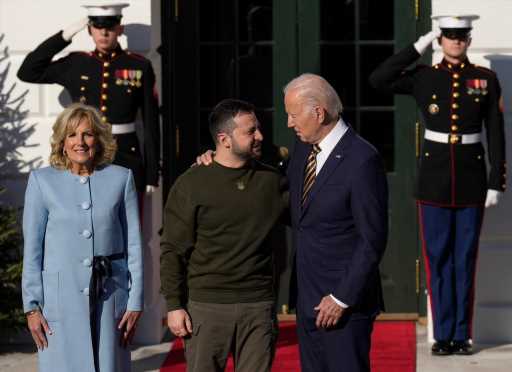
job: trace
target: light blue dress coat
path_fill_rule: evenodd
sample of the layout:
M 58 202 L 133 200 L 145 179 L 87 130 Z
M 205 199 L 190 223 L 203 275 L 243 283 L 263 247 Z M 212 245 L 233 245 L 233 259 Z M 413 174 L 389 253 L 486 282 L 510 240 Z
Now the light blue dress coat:
M 143 309 L 143 266 L 137 196 L 131 171 L 120 166 L 110 165 L 94 171 L 90 177 L 81 177 L 73 174 L 69 171 L 46 167 L 31 172 L 26 192 L 23 219 L 24 245 L 24 261 L 22 281 L 24 311 L 28 311 L 40 307 L 54 334 L 48 337 L 48 348 L 39 352 L 39 372 L 95 372 L 90 328 L 89 305 L 89 288 L 93 256 L 105 256 L 125 252 L 127 258 L 112 261 L 112 277 L 106 281 L 104 294 L 98 305 L 100 330 L 99 334 L 99 372 L 130 371 L 130 353 L 119 346 L 120 333 L 115 326 L 126 310 L 139 311 Z

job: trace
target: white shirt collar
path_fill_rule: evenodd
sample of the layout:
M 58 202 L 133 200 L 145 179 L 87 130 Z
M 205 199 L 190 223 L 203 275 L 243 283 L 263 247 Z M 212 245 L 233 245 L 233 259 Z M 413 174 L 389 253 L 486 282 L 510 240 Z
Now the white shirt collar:
M 335 125 L 322 141 L 318 144 L 322 150 L 316 155 L 317 162 L 316 173 L 317 175 L 331 153 L 334 148 L 345 134 L 349 127 L 341 117 Z
M 322 141 L 318 144 L 321 148 L 321 152 L 327 157 L 329 155 L 348 129 L 348 125 L 340 118 L 333 128 L 331 130 Z

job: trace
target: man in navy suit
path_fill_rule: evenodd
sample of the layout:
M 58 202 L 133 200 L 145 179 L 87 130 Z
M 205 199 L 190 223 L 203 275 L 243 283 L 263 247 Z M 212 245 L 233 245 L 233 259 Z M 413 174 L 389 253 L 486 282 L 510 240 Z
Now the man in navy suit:
M 382 160 L 376 149 L 360 137 L 341 119 L 342 104 L 336 92 L 328 82 L 318 75 L 304 74 L 291 81 L 284 89 L 286 111 L 288 115 L 288 127 L 294 129 L 298 137 L 288 168 L 292 224 L 294 235 L 297 282 L 297 324 L 302 372 L 370 371 L 369 355 L 373 323 L 377 315 L 383 308 L 382 291 L 378 266 L 385 249 L 388 229 L 388 196 L 386 176 Z

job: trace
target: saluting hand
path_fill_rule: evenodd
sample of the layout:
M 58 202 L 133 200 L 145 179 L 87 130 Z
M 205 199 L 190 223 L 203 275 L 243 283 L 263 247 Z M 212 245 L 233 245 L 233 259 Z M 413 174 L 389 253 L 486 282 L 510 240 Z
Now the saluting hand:
M 343 315 L 344 309 L 331 298 L 328 294 L 327 296 L 323 297 L 319 305 L 317 305 L 313 310 L 317 311 L 316 324 L 317 328 L 329 328 L 335 326 Z
M 167 320 L 168 326 L 170 330 L 175 336 L 180 337 L 186 337 L 192 333 L 192 323 L 189 315 L 186 310 L 182 309 L 177 310 L 169 311 L 167 316 Z
M 138 320 L 142 314 L 142 311 L 129 311 L 127 310 L 124 314 L 121 320 L 118 325 L 118 328 L 121 332 L 120 345 L 125 348 L 132 343 L 133 336 L 134 336 Z
M 27 314 L 27 319 L 28 327 L 35 342 L 38 349 L 42 350 L 48 347 L 48 342 L 45 334 L 53 335 L 53 331 L 49 327 L 46 320 L 42 314 L 38 309 L 37 311 L 31 312 Z

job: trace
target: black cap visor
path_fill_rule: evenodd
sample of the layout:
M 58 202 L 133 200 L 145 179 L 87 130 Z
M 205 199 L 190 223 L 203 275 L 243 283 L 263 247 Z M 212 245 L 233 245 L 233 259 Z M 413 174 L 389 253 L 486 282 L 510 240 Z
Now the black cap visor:
M 99 29 L 107 28 L 108 29 L 115 27 L 115 26 L 120 24 L 121 20 L 121 16 L 90 16 L 89 19 L 89 25 Z
M 460 40 L 464 41 L 467 40 L 470 35 L 471 29 L 472 28 L 443 28 L 441 29 L 442 33 L 442 36 L 452 40 Z

